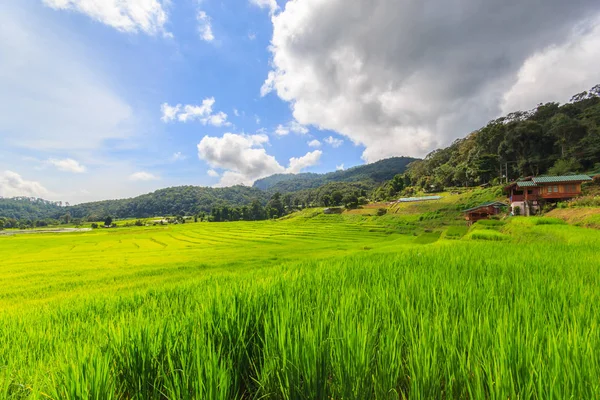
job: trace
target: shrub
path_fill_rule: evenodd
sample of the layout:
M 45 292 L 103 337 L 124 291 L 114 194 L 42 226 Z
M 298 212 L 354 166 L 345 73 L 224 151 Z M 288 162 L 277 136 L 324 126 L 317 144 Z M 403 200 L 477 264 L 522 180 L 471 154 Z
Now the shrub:
M 513 210 L 514 214 L 514 215 L 519 216 L 521 215 L 521 210 L 520 206 L 515 206 Z
M 91 226 L 92 229 L 97 229 L 99 227 L 97 223 L 92 223 Z
M 379 208 L 377 211 L 377 216 L 382 216 L 386 214 L 387 213 L 387 209 L 385 208 Z

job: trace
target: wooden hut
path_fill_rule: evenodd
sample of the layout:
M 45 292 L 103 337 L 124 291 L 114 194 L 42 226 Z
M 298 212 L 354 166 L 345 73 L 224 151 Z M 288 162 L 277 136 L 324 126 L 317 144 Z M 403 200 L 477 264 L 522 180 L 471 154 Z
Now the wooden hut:
M 500 214 L 504 208 L 508 207 L 508 205 L 501 202 L 494 201 L 481 204 L 477 206 L 463 211 L 466 220 L 468 225 L 483 219 L 488 219 L 492 216 Z

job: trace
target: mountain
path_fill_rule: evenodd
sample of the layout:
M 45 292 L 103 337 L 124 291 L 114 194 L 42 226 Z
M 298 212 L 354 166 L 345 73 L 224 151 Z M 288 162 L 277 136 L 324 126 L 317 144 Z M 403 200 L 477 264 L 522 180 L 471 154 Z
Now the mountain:
M 404 172 L 410 163 L 418 160 L 418 159 L 407 157 L 393 157 L 370 164 L 358 166 L 344 170 L 323 174 L 308 173 L 294 174 L 278 174 L 257 180 L 252 187 L 271 192 L 289 193 L 304 190 L 317 188 L 328 183 L 337 182 L 361 182 L 368 186 L 373 187 L 380 183 L 384 182 L 393 178 L 396 174 L 400 174 Z

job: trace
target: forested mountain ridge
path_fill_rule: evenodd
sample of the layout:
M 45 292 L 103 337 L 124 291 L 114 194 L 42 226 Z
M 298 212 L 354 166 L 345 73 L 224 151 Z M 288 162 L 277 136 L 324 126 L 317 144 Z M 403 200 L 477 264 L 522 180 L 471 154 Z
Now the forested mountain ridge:
M 424 160 L 412 163 L 406 174 L 411 185 L 431 191 L 453 186 L 470 186 L 488 183 L 499 183 L 503 180 L 511 180 L 523 176 L 547 174 L 554 175 L 600 170 L 600 84 L 588 91 L 574 95 L 570 102 L 562 105 L 554 102 L 541 104 L 531 111 L 519 111 L 489 122 L 486 126 L 455 142 L 447 148 L 436 150 L 428 154 Z
M 225 205 L 238 206 L 247 205 L 257 200 L 263 205 L 267 203 L 269 196 L 266 192 L 248 186 L 236 186 L 225 188 L 216 188 L 192 186 L 182 186 L 162 189 L 133 198 L 92 202 L 69 206 L 61 206 L 57 203 L 48 202 L 42 199 L 26 198 L 16 198 L 12 199 L 0 198 L 0 217 L 22 220 L 29 220 L 60 219 L 67 214 L 72 218 L 84 218 L 91 221 L 98 221 L 107 216 L 111 216 L 115 218 L 144 218 L 156 216 L 177 215 L 194 215 L 201 212 L 210 212 L 216 205 Z
M 328 183 L 337 182 L 361 182 L 369 186 L 373 187 L 380 183 L 384 182 L 393 178 L 396 174 L 403 173 L 409 164 L 419 159 L 408 157 L 393 157 L 369 164 L 357 166 L 349 169 L 322 174 L 309 173 L 293 174 L 277 174 L 258 180 L 254 183 L 253 187 L 272 192 L 288 193 L 317 188 Z

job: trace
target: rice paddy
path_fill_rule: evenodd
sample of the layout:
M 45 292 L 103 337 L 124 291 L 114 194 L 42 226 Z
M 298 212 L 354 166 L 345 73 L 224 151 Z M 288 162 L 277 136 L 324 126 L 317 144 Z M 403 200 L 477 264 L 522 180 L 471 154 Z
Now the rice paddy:
M 171 226 L 121 228 L 88 232 L 0 237 L 0 399 L 481 399 L 600 399 L 600 313 L 596 310 L 600 300 L 600 231 L 518 217 L 505 224 L 477 224 L 468 231 L 457 225 L 424 232 L 397 216 L 327 215 L 309 211 L 281 221 L 188 224 Z

